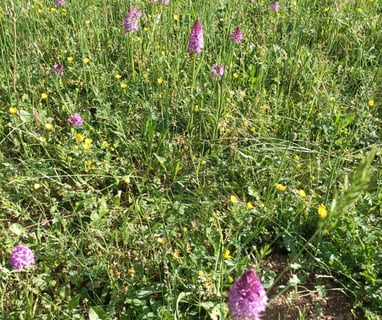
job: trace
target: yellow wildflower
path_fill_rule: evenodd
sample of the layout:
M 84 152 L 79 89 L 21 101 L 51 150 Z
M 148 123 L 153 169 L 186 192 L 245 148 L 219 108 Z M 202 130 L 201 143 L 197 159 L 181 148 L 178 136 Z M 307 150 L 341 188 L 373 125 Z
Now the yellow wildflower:
M 194 107 L 194 112 L 199 112 L 199 107 L 200 106 L 196 105 Z
M 81 142 L 85 140 L 85 136 L 79 133 L 78 132 L 75 136 L 75 140 L 78 142 Z
M 88 19 L 85 20 L 85 25 L 88 25 L 92 22 Z
M 10 106 L 9 111 L 11 114 L 16 114 L 18 111 L 16 107 L 11 107 Z
M 46 123 L 45 126 L 46 129 L 50 131 L 51 130 L 53 130 L 53 124 L 51 123 Z
M 37 183 L 34 183 L 33 187 L 36 191 L 37 190 L 41 188 L 41 184 Z
M 318 216 L 319 214 L 320 218 L 325 219 L 328 215 L 328 211 L 325 205 L 324 204 L 320 204 L 318 207 Z
M 176 21 L 180 20 L 179 19 L 179 15 L 175 13 L 173 15 L 173 19 Z
M 249 209 L 249 210 L 254 208 L 253 204 L 251 202 L 247 202 L 247 209 Z
M 87 64 L 90 62 L 90 58 L 89 57 L 85 57 L 83 60 L 84 63 Z
M 284 191 L 288 188 L 286 186 L 281 184 L 277 184 L 276 186 L 276 190 L 280 191 Z
M 126 89 L 127 88 L 127 84 L 125 83 L 121 83 L 120 86 L 122 89 Z
M 130 267 L 129 270 L 130 275 L 132 278 L 135 274 L 135 270 L 134 267 Z
M 158 85 L 159 84 L 162 84 L 163 82 L 163 78 L 161 77 L 160 76 L 157 80 Z
M 67 56 L 67 60 L 69 63 L 73 62 L 74 58 L 73 56 L 69 56 L 68 58 Z
M 121 180 L 127 185 L 129 185 L 131 181 L 130 182 L 130 177 L 128 176 L 125 177 Z
M 157 240 L 158 243 L 162 245 L 164 245 L 166 243 L 166 239 L 164 238 L 159 237 Z
M 227 249 L 227 250 L 224 251 L 223 255 L 223 259 L 227 260 L 232 259 L 232 257 L 230 252 L 231 251 Z
M 374 99 L 370 99 L 368 103 L 369 106 L 372 107 L 376 104 L 375 103 Z
M 83 149 L 85 150 L 89 150 L 93 141 L 91 138 L 86 138 L 83 144 Z
M 236 80 L 239 76 L 239 74 L 235 72 L 233 75 L 233 76 Z
M 298 193 L 297 193 L 301 198 L 305 198 L 306 196 L 306 192 L 302 189 L 298 190 Z
M 235 204 L 239 203 L 237 202 L 239 201 L 237 196 L 235 195 L 231 195 L 230 199 L 231 203 Z
M 119 74 L 116 74 L 115 77 L 118 81 L 120 79 L 123 77 Z
M 173 258 L 176 259 L 180 258 L 180 252 L 177 248 L 173 253 Z
M 42 93 L 41 95 L 41 99 L 47 99 L 48 98 L 48 94 L 46 93 Z

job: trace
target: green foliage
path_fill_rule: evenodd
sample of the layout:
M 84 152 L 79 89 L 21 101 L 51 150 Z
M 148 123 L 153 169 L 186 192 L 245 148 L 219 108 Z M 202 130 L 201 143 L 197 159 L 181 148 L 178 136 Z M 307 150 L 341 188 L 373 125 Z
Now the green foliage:
M 323 271 L 339 277 L 342 285 L 370 320 L 382 314 L 381 234 L 382 172 L 381 138 L 382 92 L 380 15 L 382 6 L 377 0 L 343 1 L 280 1 L 280 13 L 272 12 L 267 1 L 170 1 L 169 5 L 137 0 L 129 4 L 142 10 L 138 33 L 125 34 L 122 21 L 128 6 L 124 1 L 67 1 L 66 7 L 54 7 L 53 1 L 37 0 L 29 4 L 16 0 L 0 4 L 0 151 L 0 309 L 2 319 L 228 319 L 227 294 L 232 282 L 249 266 L 254 266 L 268 289 L 277 284 L 281 276 L 264 267 L 268 256 L 274 251 L 287 251 L 294 262 L 305 261 L 304 268 Z M 36 265 L 22 272 L 11 271 L 8 257 L 13 247 L 20 243 L 28 244 L 37 256 Z M 189 56 L 187 50 L 190 28 L 198 16 L 203 23 L 205 45 L 201 55 Z M 225 65 L 225 75 L 219 79 L 211 79 L 211 66 L 217 62 Z M 66 118 L 78 112 L 85 122 L 80 128 L 69 126 Z M 230 33 L 240 24 L 244 41 L 239 45 L 230 40 Z M 64 76 L 51 71 L 57 62 L 64 66 Z

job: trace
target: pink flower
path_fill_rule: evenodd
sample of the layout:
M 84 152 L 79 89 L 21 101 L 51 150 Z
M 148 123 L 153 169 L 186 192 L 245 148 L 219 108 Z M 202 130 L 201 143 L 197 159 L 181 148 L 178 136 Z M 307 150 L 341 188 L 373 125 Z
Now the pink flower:
M 230 34 L 230 39 L 231 39 L 237 43 L 238 44 L 240 44 L 242 40 L 242 33 L 240 27 L 238 26 L 235 31 Z
M 134 8 L 129 8 L 124 17 L 124 29 L 126 33 L 128 32 L 132 33 L 133 32 L 138 31 L 138 21 L 142 14 L 140 9 Z
M 217 63 L 213 65 L 211 69 L 212 73 L 211 77 L 214 79 L 218 77 L 219 76 L 223 76 L 225 71 L 223 65 L 219 63 Z
M 192 28 L 189 40 L 188 50 L 189 54 L 199 54 L 204 46 L 203 30 L 202 25 L 199 19 L 197 19 L 194 24 Z
M 76 114 L 71 115 L 67 120 L 69 124 L 75 127 L 79 127 L 82 126 L 83 122 L 83 120 L 79 114 L 78 113 L 74 113 Z
M 26 267 L 35 263 L 35 258 L 33 253 L 32 250 L 27 247 L 23 245 L 17 245 L 13 250 L 10 257 L 10 262 L 13 270 L 21 270 Z
M 57 73 L 62 76 L 64 75 L 64 68 L 62 64 L 54 64 L 52 70 L 55 73 Z
M 65 0 L 54 0 L 54 3 L 56 7 L 63 6 L 65 6 Z
M 264 288 L 258 277 L 253 269 L 248 269 L 242 276 L 235 281 L 229 292 L 228 303 L 229 308 L 232 314 L 232 320 L 259 320 L 261 312 L 265 311 L 267 302 L 267 296 Z
M 277 13 L 279 10 L 279 3 L 276 1 L 274 1 L 271 5 L 271 7 L 272 11 L 273 11 Z

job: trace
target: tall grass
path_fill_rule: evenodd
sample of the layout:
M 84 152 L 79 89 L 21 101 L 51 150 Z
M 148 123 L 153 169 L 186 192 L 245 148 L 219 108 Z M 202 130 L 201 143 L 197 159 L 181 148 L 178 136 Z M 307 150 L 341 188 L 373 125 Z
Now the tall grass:
M 65 7 L 55 7 L 53 1 L 39 0 L 26 3 L 16 0 L 0 4 L 0 160 L 0 240 L 0 309 L 5 319 L 229 319 L 226 301 L 231 282 L 249 266 L 254 266 L 268 289 L 277 287 L 281 277 L 265 267 L 268 256 L 280 251 L 288 253 L 293 263 L 302 265 L 302 271 L 324 272 L 337 278 L 350 297 L 370 320 L 382 315 L 381 250 L 381 103 L 382 63 L 381 4 L 374 0 L 342 1 L 280 1 L 280 12 L 273 12 L 267 1 L 170 1 L 169 5 L 144 1 L 68 1 Z M 35 266 L 23 272 L 10 271 L 8 257 L 13 247 L 21 242 L 28 245 L 38 257 Z M 197 17 L 203 24 L 205 44 L 202 54 L 190 56 L 187 51 L 189 31 Z M 129 6 L 142 9 L 138 33 L 124 33 L 123 17 Z M 211 79 L 211 66 L 218 62 L 225 66 L 225 75 L 220 79 Z M 77 128 L 70 126 L 66 120 L 73 113 L 80 113 L 85 123 Z M 229 37 L 239 25 L 245 38 L 237 45 Z M 52 72 L 53 64 L 63 64 L 64 76 Z M 320 205 L 328 211 L 327 217 L 317 214 Z

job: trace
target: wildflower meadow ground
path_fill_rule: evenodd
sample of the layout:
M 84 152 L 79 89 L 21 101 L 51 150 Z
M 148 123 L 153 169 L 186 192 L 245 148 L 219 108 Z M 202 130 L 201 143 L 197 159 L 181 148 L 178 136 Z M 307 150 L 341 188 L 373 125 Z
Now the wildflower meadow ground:
M 288 295 L 285 310 L 297 307 L 298 296 L 318 295 L 324 297 L 336 290 L 351 303 L 348 312 L 358 319 L 382 319 L 382 138 L 382 36 L 381 27 L 382 3 L 377 0 L 288 1 L 206 0 L 129 1 L 3 0 L 0 6 L 0 319 L 108 319 L 289 319 L 286 312 L 273 312 L 278 298 Z M 299 304 L 296 319 L 332 319 L 318 302 L 310 309 Z M 285 257 L 274 269 L 275 257 Z M 324 285 L 321 279 L 330 279 L 330 285 Z

